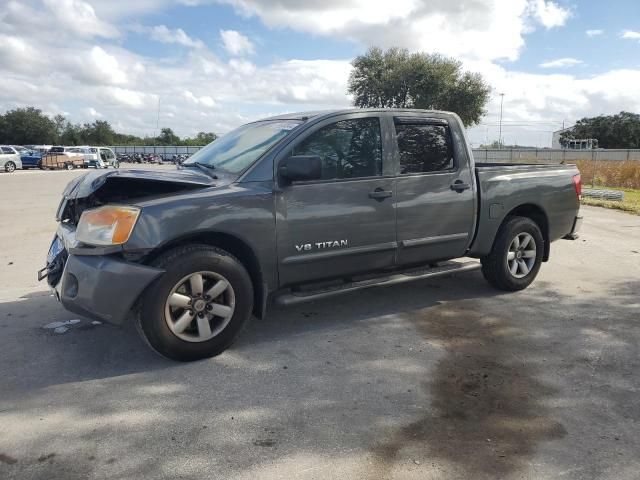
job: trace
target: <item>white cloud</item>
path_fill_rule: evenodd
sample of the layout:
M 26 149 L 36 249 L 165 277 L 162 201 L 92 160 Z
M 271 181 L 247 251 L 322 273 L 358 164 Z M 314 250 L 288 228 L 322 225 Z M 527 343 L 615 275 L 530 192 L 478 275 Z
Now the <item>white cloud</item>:
M 105 50 L 98 46 L 94 46 L 91 50 L 90 55 L 90 62 L 84 66 L 89 70 L 93 68 L 97 77 L 104 79 L 105 83 L 118 84 L 123 84 L 127 83 L 127 73 L 121 68 L 117 58 L 113 55 L 108 54 Z
M 49 26 L 55 25 L 56 29 L 68 29 L 83 37 L 104 37 L 109 38 L 118 36 L 119 32 L 113 25 L 101 20 L 96 16 L 94 8 L 87 2 L 80 0 L 43 0 L 44 5 L 47 7 L 55 20 L 55 22 L 50 22 Z
M 191 135 L 204 130 L 222 133 L 244 122 L 283 112 L 347 107 L 351 101 L 346 94 L 351 58 L 303 60 L 292 58 L 251 62 L 244 56 L 258 48 L 254 45 L 230 51 L 233 58 L 222 60 L 186 27 L 139 26 L 132 31 L 155 37 L 157 41 L 185 46 L 170 56 L 150 57 L 129 51 L 122 39 L 131 30 L 129 26 L 144 13 L 160 12 L 174 0 L 86 0 L 82 2 L 65 0 L 59 5 L 91 5 L 89 24 L 106 26 L 106 32 L 120 37 L 98 35 L 95 29 L 56 28 L 56 35 L 51 35 L 51 22 L 58 22 L 48 5 L 59 4 L 53 0 L 24 0 L 0 3 L 0 111 L 30 104 L 51 113 L 69 112 L 69 120 L 76 122 L 99 118 L 109 121 L 117 131 L 146 135 L 153 135 L 160 98 L 160 126 L 169 126 L 180 135 Z M 593 76 L 541 71 L 535 74 L 510 70 L 509 63 L 496 63 L 497 59 L 517 59 L 531 28 L 551 28 L 567 21 L 568 15 L 554 10 L 555 3 L 520 0 L 431 0 L 397 0 L 393 3 L 361 0 L 331 0 L 299 2 L 295 0 L 185 0 L 204 4 L 225 1 L 244 15 L 257 17 L 269 27 L 293 29 L 315 35 L 319 43 L 326 37 L 357 42 L 363 50 L 370 45 L 403 46 L 413 50 L 444 53 L 462 59 L 466 69 L 481 72 L 496 92 L 504 92 L 504 130 L 507 141 L 534 144 L 539 136 L 558 128 L 564 118 L 569 122 L 582 117 L 625 110 L 640 111 L 640 70 L 616 70 Z M 498 96 L 491 100 L 483 126 L 470 130 L 474 142 L 497 139 Z M 639 39 L 640 32 L 629 32 L 625 38 Z M 533 122 L 539 127 L 507 126 Z M 577 58 L 554 67 L 576 65 Z M 210 39 L 213 32 L 197 34 Z
M 234 30 L 220 30 L 220 36 L 223 42 L 225 49 L 232 55 L 237 55 L 250 54 L 254 53 L 254 45 L 247 37 Z
M 550 0 L 463 0 L 455 2 L 444 0 L 426 2 L 414 0 L 332 0 L 300 2 L 296 0 L 218 0 L 233 6 L 241 15 L 259 17 L 267 26 L 288 28 L 313 34 L 353 40 L 364 46 L 376 45 L 383 47 L 397 46 L 429 52 L 436 52 L 467 59 L 516 59 L 524 43 L 523 35 L 537 23 L 549 28 L 564 25 L 571 13 Z
M 552 1 L 542 0 L 532 0 L 529 4 L 535 18 L 544 26 L 548 29 L 564 25 L 571 15 L 571 11 L 561 7 L 556 3 Z
M 564 68 L 579 65 L 583 63 L 581 60 L 569 57 L 564 57 L 566 58 L 561 58 L 544 62 L 539 65 L 540 67 L 545 68 Z
M 99 118 L 103 116 L 102 114 L 98 112 L 95 108 L 91 107 L 88 107 L 84 109 L 84 111 L 87 116 L 95 118 Z
M 215 106 L 216 104 L 215 100 L 211 96 L 205 95 L 198 97 L 188 90 L 183 91 L 183 97 L 187 100 L 197 105 L 202 105 L 211 108 Z
M 640 111 L 640 70 L 614 70 L 597 76 L 583 77 L 566 74 L 533 74 L 508 70 L 501 66 L 486 63 L 484 64 L 468 64 L 467 67 L 481 72 L 497 92 L 504 92 L 504 119 L 507 136 L 507 143 L 514 143 L 516 138 L 519 144 L 536 145 L 539 141 L 541 146 L 550 145 L 551 132 L 560 128 L 563 120 L 571 122 L 586 116 L 616 113 L 622 110 L 633 111 Z M 487 138 L 491 141 L 498 138 L 498 122 L 500 107 L 500 97 L 495 94 L 488 106 L 489 113 L 481 126 L 471 129 L 472 141 L 476 144 L 484 142 Z M 508 123 L 527 126 L 509 127 Z
M 201 40 L 192 38 L 188 35 L 181 28 L 173 29 L 175 30 L 170 29 L 164 25 L 158 25 L 150 28 L 150 35 L 152 39 L 163 43 L 178 44 L 191 48 L 203 48 L 204 44 Z
M 621 35 L 621 38 L 626 39 L 636 40 L 640 40 L 640 31 L 625 30 Z
M 594 37 L 602 35 L 604 32 L 604 30 L 600 29 L 589 29 L 591 30 L 586 30 L 585 34 L 589 37 Z
M 245 75 L 249 75 L 253 73 L 256 69 L 255 65 L 250 62 L 246 60 L 233 58 L 229 61 L 229 65 L 234 71 Z
M 128 107 L 136 109 L 140 109 L 146 106 L 149 107 L 153 105 L 152 100 L 154 100 L 154 96 L 138 91 L 130 89 L 115 87 L 108 87 L 103 90 L 104 96 L 108 101 L 113 102 L 122 107 Z

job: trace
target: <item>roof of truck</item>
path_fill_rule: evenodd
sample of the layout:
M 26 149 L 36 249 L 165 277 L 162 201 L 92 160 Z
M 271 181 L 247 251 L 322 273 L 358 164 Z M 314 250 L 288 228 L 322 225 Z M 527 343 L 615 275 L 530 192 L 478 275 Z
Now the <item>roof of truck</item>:
M 347 109 L 333 109 L 312 111 L 287 113 L 258 120 L 256 121 L 271 120 L 306 120 L 320 116 L 327 116 L 339 114 L 344 114 L 360 112 L 380 112 L 403 113 L 416 113 L 439 114 L 450 114 L 453 112 L 434 110 L 417 109 L 403 108 L 351 108 Z

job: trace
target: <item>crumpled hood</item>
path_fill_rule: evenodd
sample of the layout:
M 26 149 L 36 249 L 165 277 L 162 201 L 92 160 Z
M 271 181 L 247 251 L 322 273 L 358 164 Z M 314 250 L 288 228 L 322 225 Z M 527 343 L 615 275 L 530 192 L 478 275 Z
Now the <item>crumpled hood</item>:
M 97 170 L 78 177 L 70 182 L 63 192 L 63 196 L 69 199 L 85 198 L 97 191 L 108 183 L 120 184 L 122 188 L 127 188 L 127 183 L 132 188 L 143 183 L 159 183 L 168 186 L 173 185 L 177 187 L 183 186 L 187 188 L 203 188 L 225 184 L 229 182 L 221 179 L 215 179 L 196 169 L 166 170 L 126 169 L 104 171 Z

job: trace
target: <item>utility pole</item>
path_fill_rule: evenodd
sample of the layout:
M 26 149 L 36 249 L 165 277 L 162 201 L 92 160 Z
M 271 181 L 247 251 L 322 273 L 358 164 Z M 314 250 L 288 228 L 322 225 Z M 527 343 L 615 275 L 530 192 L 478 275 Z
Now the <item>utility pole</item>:
M 500 93 L 501 99 L 500 112 L 499 133 L 499 140 L 498 138 L 499 144 L 499 148 L 502 148 L 503 143 L 502 140 L 502 129 L 503 109 L 504 93 Z
M 156 133 L 158 132 L 159 126 L 160 106 L 160 95 L 158 95 L 158 99 L 157 116 L 156 128 L 154 131 L 154 146 L 156 145 L 157 141 L 157 137 Z M 155 152 L 155 147 L 154 149 L 154 154 Z

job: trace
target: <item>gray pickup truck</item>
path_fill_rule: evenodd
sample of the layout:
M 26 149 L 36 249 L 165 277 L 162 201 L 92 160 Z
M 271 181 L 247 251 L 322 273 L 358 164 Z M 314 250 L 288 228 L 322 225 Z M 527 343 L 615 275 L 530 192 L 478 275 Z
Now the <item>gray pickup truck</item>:
M 550 254 L 550 243 L 561 238 L 575 238 L 579 225 L 580 175 L 575 165 L 475 164 L 460 120 L 455 114 L 435 111 L 368 109 L 282 115 L 241 126 L 208 145 L 175 170 L 126 170 L 88 173 L 69 182 L 57 211 L 59 226 L 39 278 L 46 278 L 64 307 L 73 312 L 118 325 L 131 315 L 150 346 L 166 357 L 186 361 L 213 356 L 228 348 L 250 315 L 262 318 L 270 302 L 287 305 L 374 287 L 481 268 L 490 285 L 511 292 L 529 286 Z

